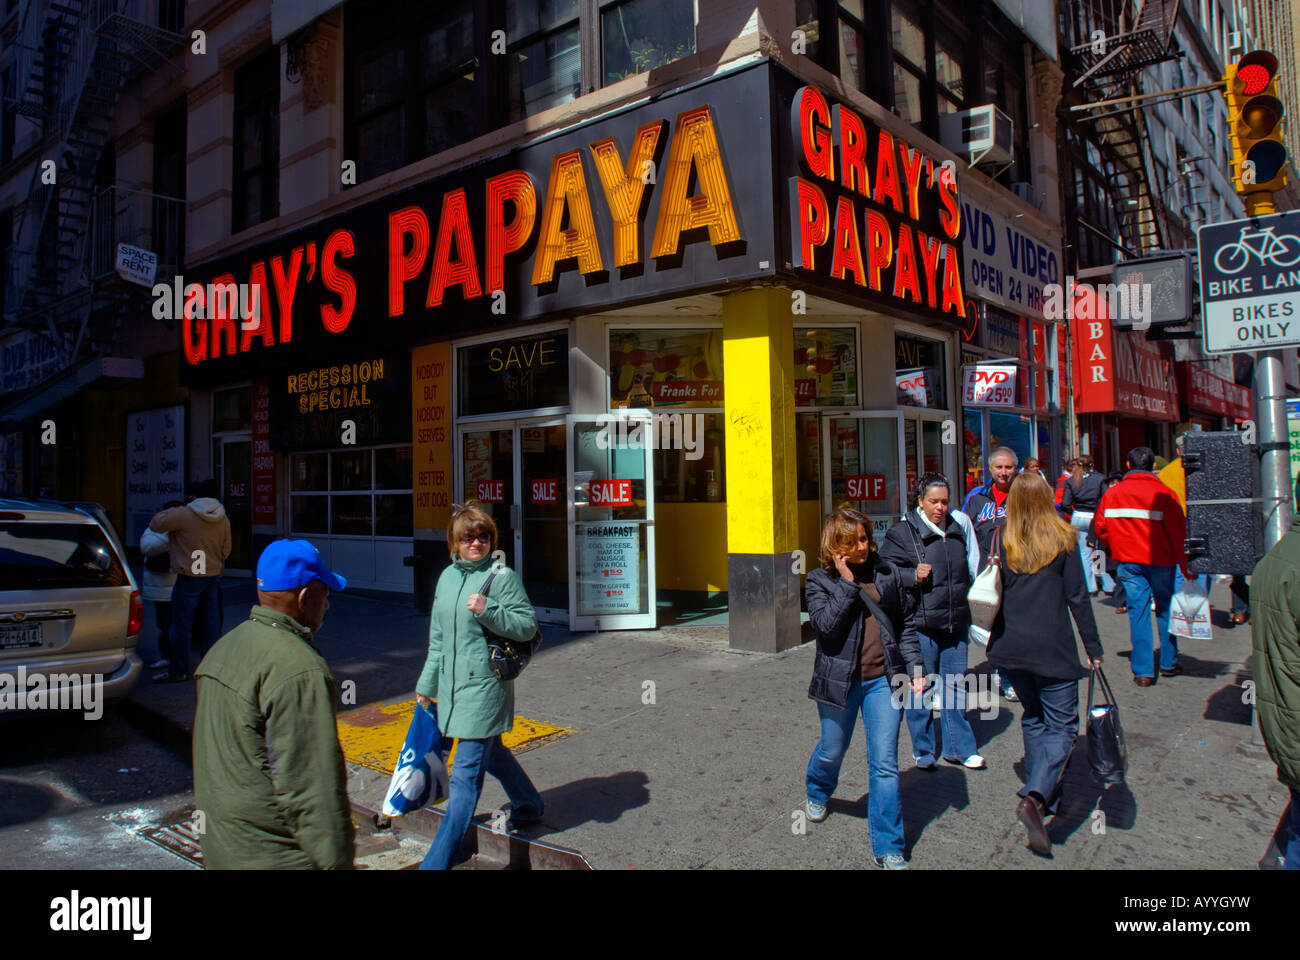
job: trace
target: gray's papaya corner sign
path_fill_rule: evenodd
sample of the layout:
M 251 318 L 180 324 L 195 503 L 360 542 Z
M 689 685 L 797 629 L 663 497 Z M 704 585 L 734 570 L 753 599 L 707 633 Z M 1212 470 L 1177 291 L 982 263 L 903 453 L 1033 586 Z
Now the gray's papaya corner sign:
M 1198 231 L 1201 292 L 1205 352 L 1224 353 L 1265 350 L 1300 344 L 1300 212 L 1290 212 L 1203 226 Z

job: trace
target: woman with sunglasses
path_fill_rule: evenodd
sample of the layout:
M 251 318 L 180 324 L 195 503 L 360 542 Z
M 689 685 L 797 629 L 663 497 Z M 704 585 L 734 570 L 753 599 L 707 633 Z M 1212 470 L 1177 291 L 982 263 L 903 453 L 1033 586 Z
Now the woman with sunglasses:
M 538 822 L 543 815 L 544 801 L 525 772 L 500 739 L 514 724 L 514 681 L 502 681 L 491 671 L 485 628 L 498 636 L 522 642 L 531 639 L 537 628 L 535 613 L 518 576 L 503 564 L 498 566 L 486 597 L 481 589 L 493 569 L 498 530 L 491 516 L 474 501 L 453 511 L 447 540 L 453 563 L 443 571 L 437 584 L 430 625 L 428 656 L 415 689 L 420 707 L 428 707 L 434 698 L 445 754 L 455 737 L 459 741 L 451 775 L 445 816 L 420 869 L 448 869 L 456 861 L 477 805 L 486 773 L 491 773 L 503 786 L 511 802 L 511 821 L 516 827 Z

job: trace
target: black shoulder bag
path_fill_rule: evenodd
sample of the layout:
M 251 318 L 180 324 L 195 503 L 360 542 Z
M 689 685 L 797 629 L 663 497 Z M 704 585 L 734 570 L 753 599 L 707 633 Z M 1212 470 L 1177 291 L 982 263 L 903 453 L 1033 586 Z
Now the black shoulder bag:
M 497 635 L 480 622 L 480 626 L 487 640 L 490 667 L 497 678 L 504 681 L 514 680 L 529 663 L 542 644 L 542 634 L 539 627 L 530 640 L 522 642 L 505 638 Z M 492 582 L 499 571 L 493 568 L 480 591 L 486 597 Z

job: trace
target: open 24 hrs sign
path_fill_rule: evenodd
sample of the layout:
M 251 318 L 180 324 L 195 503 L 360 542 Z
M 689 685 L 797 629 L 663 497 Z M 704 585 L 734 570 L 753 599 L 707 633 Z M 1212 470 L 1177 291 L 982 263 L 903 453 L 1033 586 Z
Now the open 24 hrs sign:
M 1205 352 L 1224 353 L 1264 350 L 1300 344 L 1300 211 L 1207 225 L 1198 229 L 1198 242 Z

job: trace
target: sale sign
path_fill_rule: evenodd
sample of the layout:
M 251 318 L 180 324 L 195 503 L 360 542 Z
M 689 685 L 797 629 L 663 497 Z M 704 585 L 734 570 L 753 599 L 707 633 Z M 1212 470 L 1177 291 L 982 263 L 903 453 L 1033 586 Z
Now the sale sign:
M 530 482 L 531 496 L 531 502 L 535 504 L 550 503 L 558 503 L 558 478 L 546 478 L 544 479 L 535 479 Z
M 886 479 L 885 475 L 867 474 L 849 476 L 845 478 L 846 486 L 846 498 L 851 501 L 859 502 L 864 501 L 883 501 L 886 497 Z
M 973 364 L 964 367 L 963 390 L 963 405 L 1015 406 L 1016 366 L 1008 364 Z
M 504 480 L 479 480 L 476 486 L 476 495 L 478 500 L 485 503 L 505 503 Z
M 590 485 L 590 497 L 589 501 L 591 506 L 632 506 L 631 479 L 610 479 L 608 480 L 592 481 Z

